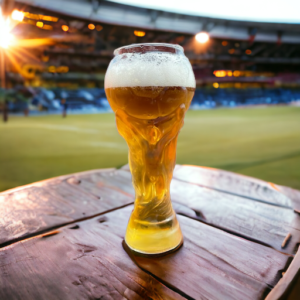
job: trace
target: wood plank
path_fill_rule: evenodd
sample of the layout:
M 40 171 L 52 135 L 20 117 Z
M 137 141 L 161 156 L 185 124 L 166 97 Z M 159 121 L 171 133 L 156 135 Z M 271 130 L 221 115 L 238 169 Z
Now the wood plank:
M 292 203 L 289 198 L 278 190 L 276 185 L 258 179 L 222 170 L 212 168 L 184 165 L 176 165 L 174 172 L 173 178 L 183 181 L 193 183 L 202 186 L 232 194 L 249 198 L 253 200 L 266 202 L 275 205 L 288 207 L 292 207 Z
M 60 177 L 40 182 L 20 188 L 14 189 L 0 194 L 0 247 L 8 244 L 13 241 L 18 240 L 73 221 L 86 218 L 133 203 L 134 199 L 133 196 L 126 192 L 128 183 L 130 179 L 124 182 L 124 174 L 119 175 L 117 170 L 110 169 L 108 170 L 98 170 L 80 173 L 72 175 Z
M 180 214 L 197 219 L 240 236 L 257 241 L 270 246 L 280 251 L 291 254 L 295 253 L 300 242 L 300 215 L 293 212 L 292 209 L 279 206 L 270 205 L 266 203 L 256 202 L 249 199 L 209 189 L 177 180 L 173 180 L 171 184 L 171 196 L 176 211 Z M 282 244 L 289 232 L 292 236 L 282 248 Z M 177 203 L 182 206 L 176 206 Z
M 128 206 L 95 218 L 77 223 L 63 228 L 51 235 L 39 236 L 0 249 L 0 299 L 147 299 L 183 299 L 182 296 L 188 299 L 262 299 L 270 290 L 278 280 L 281 272 L 286 270 L 290 257 L 267 247 L 239 238 L 197 221 L 181 216 L 179 218 L 185 239 L 184 246 L 175 253 L 159 258 L 147 258 L 133 257 L 138 266 L 152 274 L 152 276 L 138 268 L 127 255 L 121 245 L 132 206 Z
M 0 250 L 0 299 L 21 299 L 25 300 L 40 299 L 54 300 L 59 299 L 125 299 L 184 299 L 181 295 L 172 291 L 150 275 L 141 270 L 135 265 L 122 248 L 122 238 L 105 229 L 105 223 L 95 220 L 82 222 L 75 226 L 65 227 L 55 234 L 37 237 L 14 244 Z M 113 223 L 117 220 L 113 218 Z
M 97 195 L 97 188 L 104 186 L 104 185 L 110 188 L 126 194 L 131 197 L 135 196 L 134 195 L 134 190 L 132 184 L 131 174 L 128 172 L 123 172 L 123 170 L 115 170 L 112 172 L 107 173 L 99 172 L 95 172 L 89 176 L 85 176 L 81 181 L 80 188 L 84 189 L 87 192 L 91 192 Z
M 236 237 L 196 221 L 178 216 L 186 239 L 183 248 L 166 260 L 155 259 L 155 268 L 146 260 L 135 262 L 159 279 L 155 284 L 155 293 L 149 291 L 149 285 L 142 285 L 143 290 L 137 290 L 138 286 L 127 280 L 128 275 L 140 286 L 139 274 L 135 276 L 135 271 L 121 271 L 105 261 L 99 262 L 109 273 L 108 280 L 103 282 L 98 278 L 91 277 L 86 286 L 79 279 L 80 293 L 71 295 L 70 299 L 82 299 L 95 296 L 99 292 L 103 297 L 137 299 L 153 298 L 158 299 L 176 299 L 182 295 L 189 299 L 203 297 L 211 299 L 239 299 L 241 288 L 243 299 L 258 299 L 250 297 L 263 297 L 278 280 L 280 274 L 288 263 L 289 256 L 276 257 L 279 253 L 269 248 Z M 104 213 L 132 203 L 134 198 L 130 174 L 126 168 L 122 170 L 97 170 L 59 177 L 12 190 L 0 194 L 0 243 L 5 244 L 72 222 Z M 292 253 L 299 242 L 300 215 L 293 212 L 281 197 L 272 202 L 268 197 L 272 198 L 272 193 L 266 192 L 262 201 L 253 200 L 248 190 L 244 188 L 244 195 L 237 196 L 227 191 L 220 192 L 218 188 L 205 188 L 196 183 L 192 184 L 174 179 L 171 186 L 171 192 L 176 212 L 223 229 L 269 245 L 283 252 Z M 58 299 L 57 295 L 64 295 L 62 299 L 69 299 L 65 294 L 66 290 L 58 288 L 58 292 L 51 298 L 50 292 L 52 286 L 57 284 L 55 275 L 51 275 L 49 282 L 44 283 L 40 276 L 40 267 L 47 258 L 47 249 L 54 252 L 58 249 L 40 241 L 52 241 L 54 237 L 66 237 L 71 232 L 79 232 L 82 226 L 94 221 L 104 226 L 109 235 L 102 237 L 109 245 L 111 239 L 122 240 L 131 208 L 113 211 L 95 219 L 79 223 L 78 229 L 76 225 L 61 229 L 57 234 L 34 238 L 5 248 L 0 254 L 0 288 L 3 283 L 4 290 L 18 299 L 21 294 L 12 292 L 13 286 L 10 280 L 16 284 L 18 277 L 24 286 L 23 293 L 28 293 L 28 284 L 26 278 L 26 269 L 35 270 L 34 282 L 49 291 L 45 299 Z M 57 246 L 62 245 L 57 254 L 51 254 L 49 264 L 45 266 L 44 280 L 47 272 L 57 272 L 54 268 L 57 263 L 59 255 L 63 257 L 70 244 L 86 235 L 89 239 L 97 239 L 99 234 L 92 225 L 88 225 L 83 233 L 64 243 L 59 240 Z M 84 247 L 75 251 L 83 253 L 82 261 L 86 259 L 80 266 L 69 264 L 64 265 L 66 269 L 83 270 L 83 278 L 89 278 L 90 272 L 98 275 L 99 268 L 95 266 L 94 258 L 85 258 L 86 254 L 95 251 Z M 169 264 L 180 273 L 202 267 L 206 272 L 195 273 L 197 279 L 191 280 L 192 284 L 182 281 L 168 269 Z M 282 193 L 286 189 L 285 196 L 293 195 L 292 204 L 296 203 L 300 192 L 287 188 L 274 185 L 274 190 Z M 114 258 L 102 254 L 111 251 L 100 247 L 97 243 L 96 248 L 101 252 L 101 258 L 115 262 Z M 214 292 L 217 282 L 224 286 L 224 298 Z M 28 295 L 28 299 L 40 299 L 44 297 L 38 289 L 32 294 Z M 46 256 L 40 257 L 34 254 L 36 243 L 42 245 L 39 254 L 44 251 Z M 10 264 L 25 261 L 24 265 L 10 272 Z M 105 286 L 100 292 L 96 289 L 91 293 L 90 286 L 94 284 Z M 26 247 L 21 249 L 14 262 L 14 246 L 19 248 L 26 243 Z M 70 290 L 74 286 L 58 278 Z M 117 249 L 113 254 L 125 260 Z M 288 242 L 283 250 L 281 245 L 284 239 Z M 33 266 L 27 261 L 40 260 Z M 193 290 L 187 294 L 185 284 Z M 122 283 L 119 287 L 118 276 L 122 276 Z M 169 289 L 158 282 L 165 282 Z M 209 229 L 217 230 L 218 234 L 213 233 Z M 257 187 L 256 195 L 262 193 Z M 27 249 L 30 240 L 34 243 Z M 146 283 L 154 278 L 145 278 Z M 285 238 L 290 232 L 291 239 Z M 167 272 L 163 273 L 162 268 L 166 268 Z M 30 255 L 26 256 L 30 251 L 34 251 Z M 171 257 L 180 257 L 175 260 Z M 52 269 L 51 262 L 55 265 Z M 68 274 L 73 276 L 73 271 Z
M 296 253 L 300 240 L 300 215 L 293 212 L 292 208 L 280 205 L 274 205 L 267 198 L 262 202 L 252 200 L 246 188 L 243 193 L 250 197 L 239 196 L 224 192 L 220 190 L 216 190 L 176 179 L 173 179 L 171 185 L 171 197 L 175 211 L 180 214 L 202 221 L 237 235 L 269 246 L 280 251 L 290 254 Z M 207 180 L 215 178 L 215 174 L 211 177 L 209 173 L 214 171 L 204 169 L 203 177 Z M 183 168 L 177 165 L 175 170 L 181 170 L 181 175 L 187 167 L 187 172 L 191 172 L 189 166 Z M 289 233 L 292 236 L 282 248 L 283 242 Z M 122 170 L 129 172 L 129 168 L 125 165 Z M 258 180 L 259 184 L 264 186 L 268 184 Z M 240 176 L 244 181 L 244 176 L 234 174 L 235 177 Z M 279 194 L 279 187 L 277 187 L 276 193 Z M 221 184 L 225 184 L 224 180 Z M 197 166 L 196 171 L 199 171 Z M 194 173 L 194 166 L 192 170 Z M 268 197 L 272 195 L 267 194 Z
M 130 172 L 108 170 L 104 172 L 94 171 L 81 173 L 62 177 L 35 184 L 23 190 L 19 188 L 16 192 L 12 191 L 4 196 L 0 196 L 0 202 L 6 199 L 6 204 L 1 206 L 6 212 L 0 211 L 2 222 L 0 229 L 0 240 L 2 244 L 20 238 L 78 219 L 88 217 L 133 202 L 134 193 L 131 182 Z M 186 205 L 193 210 L 198 220 L 201 214 L 205 214 L 206 222 L 213 225 L 233 232 L 248 238 L 252 238 L 287 253 L 293 253 L 299 242 L 299 217 L 288 210 L 283 210 L 257 204 L 225 193 L 220 193 L 204 189 L 196 185 L 185 186 L 182 182 L 173 180 L 171 189 L 173 201 Z M 292 234 L 292 238 L 284 249 L 280 247 L 288 232 Z M 260 218 L 253 219 L 259 212 Z M 10 220 L 15 219 L 19 221 L 14 223 Z M 191 199 L 186 202 L 186 198 Z M 236 202 L 235 206 L 231 205 Z
M 292 188 L 278 185 L 276 185 L 276 186 L 280 192 L 284 194 L 291 199 L 292 203 L 292 206 L 295 211 L 299 214 L 300 214 L 300 191 L 296 190 Z
M 171 185 L 171 197 L 175 211 L 179 214 L 194 218 L 206 223 L 225 230 L 234 234 L 269 246 L 280 251 L 290 254 L 296 253 L 300 240 L 300 215 L 293 212 L 292 208 L 285 205 L 274 205 L 266 197 L 264 201 L 253 201 L 246 189 L 243 193 L 249 197 L 235 195 L 220 190 L 216 190 L 187 182 L 181 180 L 173 179 Z M 287 242 L 283 248 L 282 246 L 283 242 L 289 233 L 291 237 Z M 130 174 L 128 164 L 119 171 L 124 171 Z M 130 177 L 127 177 L 128 182 L 127 186 L 131 186 Z M 275 186 L 275 191 L 280 194 L 279 187 Z M 257 180 L 265 186 L 267 183 Z M 176 169 L 182 169 L 177 164 Z M 204 171 L 210 173 L 210 168 Z M 235 174 L 233 175 L 236 176 L 245 177 Z M 212 177 L 208 176 L 208 179 Z
M 299 286 L 300 280 L 300 252 L 298 248 L 298 251 L 294 259 L 285 273 L 273 290 L 270 293 L 267 297 L 266 300 L 277 300 L 292 299 L 296 300 L 299 299 L 300 285 Z

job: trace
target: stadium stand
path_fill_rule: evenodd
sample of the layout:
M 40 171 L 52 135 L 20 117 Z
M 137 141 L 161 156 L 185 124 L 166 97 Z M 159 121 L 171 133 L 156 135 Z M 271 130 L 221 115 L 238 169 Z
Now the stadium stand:
M 34 88 L 35 94 L 32 103 L 40 108 L 52 110 L 58 109 L 62 96 L 56 91 L 61 90 L 67 93 L 71 108 L 90 107 L 89 106 L 107 108 L 103 91 L 103 83 L 106 69 L 115 49 L 126 44 L 152 42 L 163 42 L 179 44 L 184 47 L 186 55 L 191 61 L 195 74 L 198 88 L 193 103 L 193 108 L 261 104 L 281 104 L 299 100 L 300 80 L 300 24 L 284 24 L 229 20 L 188 15 L 138 7 L 107 1 L 66 0 L 62 1 L 56 0 L 49 1 L 43 0 L 1 0 L 10 4 L 10 11 L 17 10 L 23 12 L 24 18 L 13 30 L 14 36 L 28 40 L 34 38 L 36 42 L 29 45 L 24 45 L 25 53 L 14 58 L 19 68 L 15 68 L 14 64 L 8 60 L 6 65 L 7 87 L 12 88 L 21 85 Z M 209 34 L 209 41 L 201 45 L 195 38 L 195 34 L 202 32 Z M 42 90 L 53 91 L 54 95 L 50 101 Z

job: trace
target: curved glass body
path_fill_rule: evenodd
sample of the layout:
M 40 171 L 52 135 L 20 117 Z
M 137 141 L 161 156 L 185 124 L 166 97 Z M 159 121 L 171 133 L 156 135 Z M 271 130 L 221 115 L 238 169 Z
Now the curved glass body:
M 177 138 L 180 129 L 183 125 L 184 117 L 194 94 L 195 86 L 195 79 L 190 63 L 184 54 L 181 46 L 168 44 L 137 44 L 120 48 L 114 51 L 115 56 L 108 68 L 105 78 L 105 90 L 109 103 L 115 114 L 118 131 L 128 144 L 129 152 L 129 162 L 135 194 L 135 205 L 128 224 L 125 241 L 132 250 L 145 254 L 158 254 L 167 252 L 178 247 L 183 241 L 181 230 L 171 203 L 170 194 L 170 184 L 175 165 Z

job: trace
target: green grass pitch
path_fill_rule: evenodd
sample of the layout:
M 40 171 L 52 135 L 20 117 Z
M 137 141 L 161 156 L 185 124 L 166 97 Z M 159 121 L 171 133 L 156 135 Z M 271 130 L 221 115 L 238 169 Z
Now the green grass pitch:
M 259 178 L 276 183 L 300 189 L 300 108 L 294 107 L 269 107 L 267 108 L 228 109 L 220 109 L 201 111 L 188 111 L 185 120 L 185 124 L 179 136 L 177 150 L 177 164 L 192 164 L 219 168 Z M 0 191 L 48 178 L 60 175 L 92 169 L 112 167 L 119 167 L 127 163 L 127 146 L 124 140 L 118 135 L 113 114 L 92 114 L 88 115 L 70 115 L 64 120 L 60 115 L 32 116 L 27 118 L 19 116 L 10 117 L 9 122 L 5 123 L 0 122 Z

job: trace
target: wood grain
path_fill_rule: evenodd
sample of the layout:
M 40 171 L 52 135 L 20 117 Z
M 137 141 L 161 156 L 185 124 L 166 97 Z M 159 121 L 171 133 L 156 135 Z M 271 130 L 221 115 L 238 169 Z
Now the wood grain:
M 180 181 L 173 180 L 171 186 L 171 196 L 174 206 L 177 213 L 188 216 L 219 228 L 221 228 L 231 233 L 269 246 L 281 251 L 292 254 L 296 252 L 300 238 L 300 215 L 295 213 L 292 209 L 260 202 L 252 201 L 250 199 L 221 192 L 205 188 Z M 282 244 L 288 233 L 291 233 L 291 238 L 282 249 Z M 177 203 L 181 205 L 180 207 L 176 206 Z M 183 206 L 186 207 L 185 212 Z
M 264 190 L 266 186 L 269 190 L 269 184 L 260 180 L 253 179 L 254 183 L 260 187 L 256 189 L 261 193 L 266 192 L 264 201 L 258 201 L 252 200 L 253 193 L 250 189 L 244 188 L 242 194 L 227 193 L 220 189 L 222 185 L 229 189 L 226 185 L 226 180 L 232 184 L 238 179 L 224 179 L 225 176 L 241 177 L 241 181 L 251 180 L 244 186 L 248 187 L 251 186 L 252 178 L 242 176 L 221 170 L 209 169 L 204 168 L 203 175 L 200 167 L 186 166 L 182 167 L 177 165 L 175 171 L 180 170 L 181 174 L 193 174 L 197 171 L 209 185 L 209 188 L 176 179 L 173 179 L 171 185 L 171 197 L 175 211 L 180 214 L 207 223 L 231 233 L 274 248 L 285 253 L 294 254 L 296 251 L 300 242 L 300 214 L 294 213 L 293 209 L 282 202 L 280 206 L 271 201 L 274 192 L 278 200 L 284 200 L 286 196 L 282 194 L 277 186 L 271 191 Z M 291 238 L 282 246 L 283 242 L 290 232 Z M 216 171 L 223 174 L 220 178 L 216 175 Z M 129 168 L 124 165 L 123 170 L 129 172 Z M 223 181 L 219 184 L 213 180 L 219 180 Z M 208 174 L 212 172 L 212 177 Z M 215 189 L 216 185 L 220 188 Z M 189 180 L 188 176 L 185 180 Z
M 260 299 L 270 291 L 279 278 L 278 274 L 285 270 L 289 261 L 289 257 L 274 250 L 233 236 L 215 228 L 181 216 L 179 218 L 185 238 L 185 245 L 178 251 L 162 258 L 148 259 L 134 257 L 135 261 L 143 270 L 136 266 L 121 246 L 132 205 L 106 214 L 89 220 L 79 222 L 71 226 L 63 227 L 49 235 L 35 237 L 1 249 L 0 254 L 0 299 L 185 299 Z
M 263 299 L 275 285 L 275 297 L 267 299 L 293 299 L 295 283 L 298 279 L 300 264 L 298 252 L 287 272 L 291 257 L 273 249 L 290 254 L 294 254 L 300 243 L 300 214 L 293 211 L 300 211 L 300 192 L 252 178 L 220 170 L 190 166 L 176 166 L 171 187 L 171 197 L 180 222 L 185 240 L 184 246 L 178 252 L 159 258 L 138 257 L 130 253 L 130 259 L 121 245 L 134 199 L 134 192 L 128 167 L 120 169 L 95 170 L 55 178 L 5 192 L 0 194 L 0 249 L 0 274 L 0 299 L 226 299 Z M 283 272 L 283 279 L 276 285 Z
M 9 243 L 49 229 L 55 227 L 81 219 L 87 218 L 134 202 L 133 196 L 126 192 L 129 181 L 123 179 L 126 174 L 119 176 L 117 170 L 110 169 L 108 170 L 97 170 L 90 172 L 85 172 L 73 175 L 60 177 L 40 182 L 0 194 L 0 247 Z
M 121 244 L 122 238 L 105 229 L 105 221 L 96 219 L 79 223 L 75 226 L 64 227 L 50 235 L 40 236 L 14 244 L 0 250 L 0 299 L 26 299 L 30 300 L 37 299 L 127 299 L 184 299 L 181 295 L 169 289 L 154 278 L 138 268 L 124 251 Z M 112 217 L 111 222 L 118 221 Z M 122 222 L 123 228 L 127 224 Z
M 296 190 L 292 188 L 278 185 L 276 185 L 276 186 L 280 192 L 284 194 L 291 199 L 293 209 L 299 212 L 300 214 L 300 191 Z
M 292 202 L 285 194 L 281 193 L 273 183 L 268 183 L 264 181 L 250 177 L 222 170 L 212 168 L 204 167 L 182 165 L 176 165 L 174 172 L 173 178 L 213 189 L 235 195 L 246 197 L 250 199 L 279 206 L 292 207 Z
M 292 299 L 296 300 L 299 299 L 300 285 L 299 287 L 300 280 L 299 282 L 300 276 L 300 252 L 298 248 L 298 251 L 294 259 L 287 270 L 284 274 L 283 276 L 275 287 L 267 297 L 266 300 L 277 300 Z
M 270 248 L 239 238 L 207 225 L 184 217 L 179 216 L 179 219 L 185 240 L 184 245 L 178 252 L 159 258 L 149 258 L 141 257 L 131 254 L 133 258 L 141 268 L 149 272 L 161 280 L 170 287 L 175 287 L 193 299 L 258 299 L 264 295 L 270 287 L 274 286 L 280 277 L 282 270 L 285 270 L 289 260 L 289 256 L 284 255 Z M 119 232 L 114 224 L 110 225 L 113 232 Z M 121 213 L 121 209 L 112 213 L 115 215 Z M 261 283 L 265 284 L 262 288 Z M 125 208 L 122 211 L 129 209 Z
M 134 191 L 132 186 L 130 174 L 126 168 L 119 170 L 97 170 L 56 178 L 0 194 L 0 246 L 44 231 L 76 220 L 87 218 L 134 202 Z M 289 208 L 251 200 L 250 198 L 238 196 L 231 194 L 174 179 L 171 186 L 171 194 L 175 209 L 179 213 L 202 221 L 232 233 L 270 246 L 281 251 L 291 254 L 295 252 L 300 241 L 300 215 L 295 213 Z M 288 233 L 291 233 L 291 238 L 284 248 L 280 247 Z M 194 171 L 195 167 L 177 167 L 178 171 L 187 168 L 187 172 Z
M 171 185 L 171 196 L 176 212 L 186 216 L 194 218 L 248 239 L 267 245 L 281 251 L 291 254 L 295 253 L 300 242 L 300 214 L 293 213 L 292 206 L 292 201 L 287 197 L 289 193 L 296 197 L 298 191 L 288 188 L 282 187 L 253 178 L 244 176 L 221 170 L 191 166 L 181 166 L 177 165 L 174 172 L 174 178 Z M 290 232 L 292 238 L 282 247 L 283 241 Z M 123 170 L 129 171 L 128 167 L 124 165 Z M 262 201 L 257 201 L 256 197 L 262 197 Z M 282 191 L 286 188 L 285 195 Z

